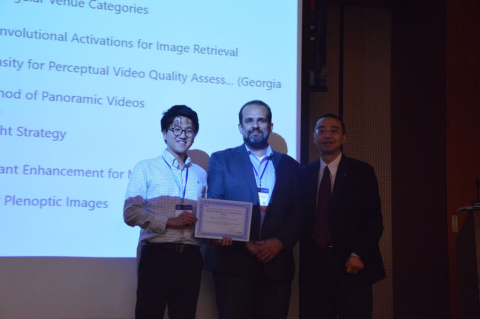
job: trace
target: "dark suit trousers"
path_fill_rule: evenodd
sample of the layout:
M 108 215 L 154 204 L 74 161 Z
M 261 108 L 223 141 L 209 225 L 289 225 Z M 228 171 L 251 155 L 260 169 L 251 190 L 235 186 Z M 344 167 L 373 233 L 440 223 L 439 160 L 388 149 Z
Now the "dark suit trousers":
M 217 273 L 213 273 L 216 290 L 217 305 L 220 319 L 282 319 L 287 318 L 291 291 L 291 281 L 283 281 L 279 282 L 268 279 L 263 270 L 263 266 L 256 261 L 253 267 L 244 276 L 235 276 Z
M 136 319 L 159 319 L 163 318 L 166 306 L 168 305 L 168 314 L 170 319 L 195 319 L 196 308 L 199 293 L 202 267 L 203 267 L 203 259 L 198 248 L 187 252 L 176 252 L 175 250 L 167 249 L 157 246 L 150 246 L 142 245 L 141 254 L 138 271 L 137 303 L 136 304 L 135 315 Z
M 355 274 L 347 274 L 344 266 L 335 261 L 334 251 L 333 248 L 328 247 L 321 250 L 312 242 L 310 245 L 310 255 L 308 277 L 301 280 L 300 291 L 300 319 L 336 319 L 338 314 L 339 319 L 368 319 L 372 317 L 373 298 L 372 289 L 372 285 L 352 286 L 349 280 L 349 276 L 355 276 Z

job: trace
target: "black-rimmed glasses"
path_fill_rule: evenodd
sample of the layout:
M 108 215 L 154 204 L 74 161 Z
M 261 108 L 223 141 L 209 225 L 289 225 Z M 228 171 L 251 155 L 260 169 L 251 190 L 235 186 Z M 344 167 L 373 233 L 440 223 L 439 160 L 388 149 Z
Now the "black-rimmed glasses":
M 189 138 L 194 136 L 195 132 L 192 128 L 183 129 L 180 127 L 174 127 L 167 130 L 171 131 L 176 137 L 181 136 L 184 131 L 187 138 L 188 137 Z

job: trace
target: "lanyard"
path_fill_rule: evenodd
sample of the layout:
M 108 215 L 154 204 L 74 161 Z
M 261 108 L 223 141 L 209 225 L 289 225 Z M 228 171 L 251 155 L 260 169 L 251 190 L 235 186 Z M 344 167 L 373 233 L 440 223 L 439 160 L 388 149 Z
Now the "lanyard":
M 182 186 L 173 172 L 171 167 L 163 156 L 162 157 L 169 168 L 171 172 L 175 182 L 181 191 L 182 190 Z M 186 171 L 186 175 L 185 186 L 183 190 L 183 192 L 181 204 L 184 205 L 184 201 L 186 190 L 187 185 L 188 181 L 188 175 L 189 169 L 187 165 Z
M 268 157 L 267 162 L 260 177 L 259 176 L 252 162 L 252 164 L 251 164 L 256 176 L 257 176 L 258 179 L 259 177 L 259 185 L 260 183 L 259 187 L 261 188 L 261 182 L 264 174 L 269 163 L 270 157 Z

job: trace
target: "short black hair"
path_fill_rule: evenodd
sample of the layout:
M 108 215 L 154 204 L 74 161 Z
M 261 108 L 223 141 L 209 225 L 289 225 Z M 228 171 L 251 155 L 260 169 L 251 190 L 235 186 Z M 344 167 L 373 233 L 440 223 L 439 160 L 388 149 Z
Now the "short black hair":
M 253 100 L 244 104 L 241 108 L 239 114 L 239 124 L 242 125 L 243 117 L 242 112 L 245 107 L 251 105 L 259 105 L 264 106 L 267 110 L 267 119 L 270 125 L 271 123 L 272 117 L 272 113 L 270 107 L 264 102 L 260 100 Z
M 345 129 L 345 125 L 342 119 L 341 119 L 336 115 L 331 113 L 327 113 L 323 115 L 317 120 L 317 123 L 320 119 L 325 118 L 333 118 L 337 120 L 341 123 L 342 127 L 343 134 L 345 134 L 346 130 Z
M 199 123 L 197 113 L 187 106 L 185 105 L 175 105 L 165 111 L 161 120 L 161 128 L 162 132 L 167 131 L 170 126 L 173 122 L 175 118 L 181 116 L 185 117 L 189 119 L 193 122 L 195 132 L 195 136 L 199 130 Z

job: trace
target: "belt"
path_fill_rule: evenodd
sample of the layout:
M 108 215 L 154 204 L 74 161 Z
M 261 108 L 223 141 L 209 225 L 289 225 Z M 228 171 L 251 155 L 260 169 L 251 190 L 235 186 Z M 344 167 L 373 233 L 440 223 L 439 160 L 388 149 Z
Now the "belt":
M 157 247 L 165 250 L 172 251 L 178 253 L 194 252 L 199 251 L 199 246 L 195 245 L 187 244 L 164 243 L 162 243 L 142 242 L 144 246 Z

